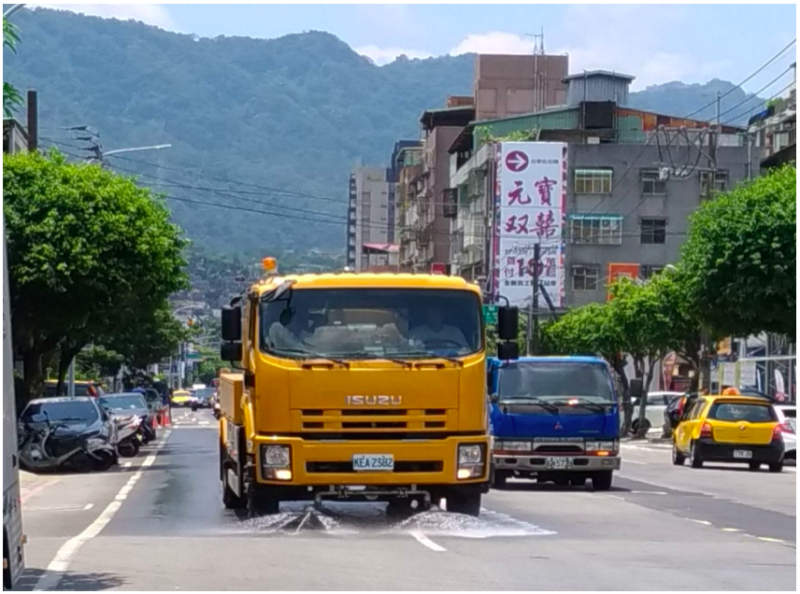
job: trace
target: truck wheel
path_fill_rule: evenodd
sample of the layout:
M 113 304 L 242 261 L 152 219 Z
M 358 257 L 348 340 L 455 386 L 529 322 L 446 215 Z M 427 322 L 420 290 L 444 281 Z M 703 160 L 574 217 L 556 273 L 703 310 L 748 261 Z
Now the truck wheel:
M 606 491 L 611 488 L 613 477 L 613 471 L 600 471 L 592 474 L 592 486 L 594 491 Z
M 481 495 L 480 491 L 474 490 L 459 490 L 452 490 L 447 498 L 447 511 L 477 517 L 480 515 L 481 500 Z
M 581 487 L 585 485 L 587 480 L 586 477 L 573 477 L 575 478 L 570 478 L 570 483 L 572 486 Z
M 505 470 L 493 470 L 492 472 L 491 487 L 497 489 L 502 489 L 506 487 L 506 482 L 510 475 L 510 472 Z
M 225 508 L 235 510 L 244 509 L 247 505 L 247 500 L 243 497 L 238 496 L 229 486 L 227 472 L 228 468 L 222 465 L 222 471 L 221 471 L 223 487 L 223 504 Z

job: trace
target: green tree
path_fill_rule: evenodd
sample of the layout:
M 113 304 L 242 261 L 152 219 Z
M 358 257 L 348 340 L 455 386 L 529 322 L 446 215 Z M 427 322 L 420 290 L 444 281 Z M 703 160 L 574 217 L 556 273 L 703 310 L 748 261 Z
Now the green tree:
M 700 321 L 707 327 L 725 336 L 744 336 L 765 332 L 784 334 L 796 340 L 796 170 L 790 166 L 785 166 L 770 174 L 738 187 L 702 205 L 692 217 L 689 237 L 682 251 L 682 266 L 690 302 Z
M 173 316 L 168 302 L 164 301 L 150 312 L 141 312 L 129 323 L 113 331 L 103 339 L 103 343 L 114 351 L 120 354 L 125 365 L 128 369 L 144 370 L 147 366 L 165 359 L 177 351 L 181 343 L 190 338 L 192 330 L 186 327 Z
M 123 355 L 99 345 L 93 345 L 81 351 L 76 358 L 76 375 L 81 379 L 96 379 L 108 377 L 116 377 L 121 369 L 124 361 Z
M 22 105 L 22 98 L 17 88 L 9 82 L 3 81 L 3 114 L 5 118 L 11 118 L 18 107 Z M 19 42 L 19 37 L 15 25 L 3 18 L 3 44 L 4 50 L 7 49 L 12 53 L 16 54 L 16 47 Z
M 137 186 L 131 179 L 119 176 L 94 165 L 70 164 L 54 150 L 48 155 L 25 153 L 4 156 L 4 203 L 15 350 L 24 360 L 26 395 L 31 396 L 40 393 L 44 372 L 58 349 L 61 354 L 61 368 L 86 345 L 141 321 L 142 317 L 154 313 L 166 297 L 186 284 L 182 252 L 185 242 L 179 229 L 169 221 L 169 211 L 148 190 Z

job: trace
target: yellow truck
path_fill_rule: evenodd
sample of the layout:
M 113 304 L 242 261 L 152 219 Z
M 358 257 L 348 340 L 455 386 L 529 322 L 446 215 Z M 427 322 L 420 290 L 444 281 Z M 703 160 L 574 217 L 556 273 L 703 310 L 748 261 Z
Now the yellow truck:
M 277 513 L 281 501 L 312 500 L 319 505 L 323 499 L 389 501 L 389 512 L 404 514 L 446 501 L 447 510 L 478 516 L 489 482 L 488 401 L 486 391 L 486 350 L 480 289 L 461 278 L 426 274 L 338 273 L 280 276 L 274 272 L 274 262 L 264 260 L 268 274 L 222 310 L 222 359 L 231 362 L 233 370 L 220 375 L 220 471 L 224 506 L 254 514 Z

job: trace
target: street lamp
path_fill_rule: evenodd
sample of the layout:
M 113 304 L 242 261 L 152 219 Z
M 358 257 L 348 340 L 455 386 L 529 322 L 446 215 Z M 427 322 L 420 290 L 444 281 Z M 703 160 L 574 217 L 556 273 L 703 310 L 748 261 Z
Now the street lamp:
M 12 16 L 17 11 L 25 6 L 25 4 L 15 4 L 17 5 L 12 5 L 9 9 L 4 12 L 3 16 L 4 20 Z

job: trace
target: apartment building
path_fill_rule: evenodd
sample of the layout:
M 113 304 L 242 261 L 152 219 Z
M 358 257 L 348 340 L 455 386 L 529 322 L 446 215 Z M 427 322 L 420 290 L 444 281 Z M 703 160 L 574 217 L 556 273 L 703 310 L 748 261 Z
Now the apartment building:
M 394 232 L 394 221 L 390 219 L 390 202 L 394 206 L 391 200 L 390 183 L 387 179 L 387 169 L 382 167 L 364 167 L 358 166 L 350 174 L 347 237 L 347 266 L 357 271 L 365 270 L 371 267 L 397 265 L 397 250 L 393 248 Z
M 711 130 L 708 123 L 637 110 L 618 104 L 614 99 L 627 98 L 627 89 L 633 77 L 600 71 L 563 79 L 567 85 L 567 105 L 524 115 L 473 123 L 464 127 L 450 147 L 450 195 L 454 201 L 448 211 L 452 234 L 451 271 L 472 280 L 491 279 L 490 245 L 494 218 L 497 144 L 483 144 L 476 127 L 496 138 L 526 130 L 531 138 L 543 142 L 561 142 L 567 145 L 566 194 L 563 215 L 563 299 L 558 299 L 564 309 L 607 299 L 607 282 L 621 273 L 646 278 L 678 260 L 689 227 L 688 216 L 716 191 L 724 191 L 745 178 L 758 159 L 748 151 L 742 129 L 723 126 L 713 165 L 704 156 L 710 152 Z M 673 144 L 668 157 L 664 148 L 668 140 Z M 593 100 L 583 101 L 584 94 Z

